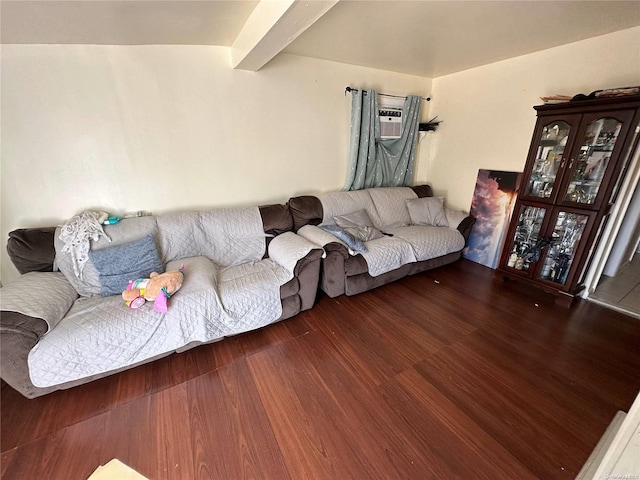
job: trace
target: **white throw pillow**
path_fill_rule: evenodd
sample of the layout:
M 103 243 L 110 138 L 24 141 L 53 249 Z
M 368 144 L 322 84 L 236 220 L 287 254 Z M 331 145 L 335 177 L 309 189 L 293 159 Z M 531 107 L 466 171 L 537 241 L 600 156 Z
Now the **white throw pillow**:
M 417 225 L 442 226 L 450 226 L 446 216 L 443 205 L 444 201 L 444 197 L 425 197 L 406 200 L 406 204 L 408 209 L 412 224 Z

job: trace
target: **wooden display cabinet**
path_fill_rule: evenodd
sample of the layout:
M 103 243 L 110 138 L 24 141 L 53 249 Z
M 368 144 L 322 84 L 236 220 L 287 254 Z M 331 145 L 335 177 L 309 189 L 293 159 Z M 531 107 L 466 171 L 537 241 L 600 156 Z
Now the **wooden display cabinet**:
M 558 303 L 569 306 L 574 298 L 583 288 L 583 279 L 617 193 L 617 189 L 633 151 L 637 146 L 640 129 L 640 95 L 626 97 L 604 98 L 535 107 L 538 116 L 514 211 L 497 271 L 505 278 L 524 281 L 555 295 Z

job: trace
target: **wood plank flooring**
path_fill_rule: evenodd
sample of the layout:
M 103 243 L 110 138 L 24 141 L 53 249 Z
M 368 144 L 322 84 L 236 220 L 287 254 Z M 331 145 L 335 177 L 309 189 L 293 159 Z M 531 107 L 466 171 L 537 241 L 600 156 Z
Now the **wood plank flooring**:
M 170 357 L 76 388 L 28 401 L 7 386 L 1 390 L 0 474 L 7 479 L 85 479 L 100 465 L 117 458 L 151 479 L 495 479 L 574 479 L 618 410 L 627 410 L 640 389 L 640 321 L 582 300 L 569 310 L 555 306 L 553 297 L 519 284 L 493 278 L 493 271 L 463 259 L 455 264 L 414 276 L 357 296 L 331 299 L 322 295 L 312 310 L 271 326 Z

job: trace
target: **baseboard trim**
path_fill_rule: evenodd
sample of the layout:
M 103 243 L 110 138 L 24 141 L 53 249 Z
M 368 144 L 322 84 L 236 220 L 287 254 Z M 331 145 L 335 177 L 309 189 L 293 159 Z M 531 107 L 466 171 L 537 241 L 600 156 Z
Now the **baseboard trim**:
M 640 319 L 640 313 L 629 310 L 596 298 L 590 296 L 585 299 L 597 304 L 616 311 L 638 319 Z
M 611 445 L 627 414 L 622 411 L 618 411 L 609 425 L 598 443 L 576 477 L 576 480 L 588 480 L 593 479 L 595 474 L 603 459 L 606 452 Z

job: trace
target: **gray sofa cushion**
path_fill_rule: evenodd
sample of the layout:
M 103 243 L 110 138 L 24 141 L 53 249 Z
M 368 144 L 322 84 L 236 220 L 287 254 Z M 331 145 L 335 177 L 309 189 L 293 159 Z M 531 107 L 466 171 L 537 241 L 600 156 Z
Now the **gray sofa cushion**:
M 287 206 L 282 204 L 271 204 L 258 207 L 262 221 L 264 232 L 268 235 L 278 235 L 285 232 L 293 230 L 293 219 Z
M 292 217 L 288 207 L 282 204 L 271 204 L 258 207 L 262 219 L 263 227 L 265 233 L 266 247 L 264 256 L 268 258 L 268 246 L 271 240 L 276 236 L 285 232 L 292 231 L 294 226 Z
M 55 227 L 47 227 L 43 228 L 38 228 L 18 229 L 9 233 L 9 238 L 7 244 L 7 252 L 12 262 L 21 274 L 38 271 L 39 272 L 52 272 L 55 255 L 54 243 L 53 242 Z
M 419 186 L 414 186 L 410 187 L 416 194 L 419 198 L 428 197 L 434 196 L 431 188 L 430 185 L 417 185 Z
M 323 206 L 318 197 L 314 196 L 299 196 L 288 199 L 287 205 L 292 216 L 294 227 L 294 231 L 296 232 L 302 227 L 306 225 L 318 225 L 322 223 L 323 219 Z

